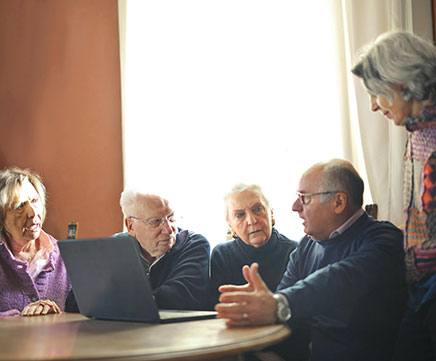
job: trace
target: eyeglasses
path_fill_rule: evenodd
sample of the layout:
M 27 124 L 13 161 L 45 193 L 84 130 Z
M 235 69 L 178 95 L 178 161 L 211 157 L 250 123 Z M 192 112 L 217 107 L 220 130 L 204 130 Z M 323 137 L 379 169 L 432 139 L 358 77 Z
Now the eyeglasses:
M 306 205 L 310 203 L 311 201 L 311 197 L 319 195 L 334 194 L 341 192 L 342 191 L 323 191 L 325 192 L 310 193 L 306 193 L 296 192 L 296 194 L 301 204 Z
M 155 229 L 160 228 L 166 221 L 171 224 L 170 225 L 176 222 L 176 218 L 173 214 L 164 218 L 153 218 L 149 220 L 145 220 L 137 217 L 131 216 L 129 216 L 129 218 L 134 219 L 140 221 L 151 228 Z

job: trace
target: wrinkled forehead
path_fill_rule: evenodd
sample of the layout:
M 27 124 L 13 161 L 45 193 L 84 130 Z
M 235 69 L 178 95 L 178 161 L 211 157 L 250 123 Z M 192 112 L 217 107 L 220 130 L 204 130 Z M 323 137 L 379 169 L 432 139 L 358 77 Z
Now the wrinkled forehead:
M 167 200 L 156 195 L 138 195 L 136 205 L 136 216 L 142 218 L 146 219 L 153 218 L 165 217 L 173 213 L 173 211 L 170 206 Z
M 27 200 L 29 200 L 40 197 L 37 191 L 27 178 L 20 184 L 16 184 L 14 188 L 11 193 L 11 197 L 9 201 L 9 205 L 12 209 L 13 208 L 17 205 Z
M 240 209 L 249 208 L 256 204 L 262 204 L 267 209 L 267 205 L 260 193 L 257 191 L 248 189 L 241 192 L 230 195 L 227 199 L 226 203 L 228 210 Z

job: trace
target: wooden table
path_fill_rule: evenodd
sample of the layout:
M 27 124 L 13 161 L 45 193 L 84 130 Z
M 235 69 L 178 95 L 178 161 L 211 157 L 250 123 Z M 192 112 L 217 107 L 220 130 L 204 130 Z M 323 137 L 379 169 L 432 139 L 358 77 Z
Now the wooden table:
M 216 319 L 164 324 L 152 324 L 115 321 L 108 321 L 88 319 L 79 313 L 28 317 L 12 317 L 0 318 L 0 361 L 9 360 L 139 360 L 243 360 L 243 353 L 250 350 L 256 350 L 284 339 L 290 332 L 285 325 L 274 325 L 229 329 L 225 325 L 224 320 Z

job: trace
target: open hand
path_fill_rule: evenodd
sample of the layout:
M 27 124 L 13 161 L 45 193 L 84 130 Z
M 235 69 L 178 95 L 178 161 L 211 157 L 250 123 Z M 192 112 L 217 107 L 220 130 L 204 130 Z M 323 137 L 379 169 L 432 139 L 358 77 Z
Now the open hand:
M 246 265 L 244 266 L 243 266 L 242 270 L 244 277 L 247 282 L 247 284 L 243 285 L 224 285 L 220 286 L 218 290 L 222 293 L 235 292 L 250 292 L 254 291 L 254 287 L 252 285 L 250 280 L 250 276 L 249 271 L 250 273 L 250 267 Z
M 265 324 L 270 324 L 276 322 L 276 315 L 277 301 L 274 299 L 273 294 L 267 287 L 258 273 L 258 264 L 254 263 L 249 267 L 244 265 L 243 272 L 244 276 L 249 284 L 242 286 L 235 286 L 229 285 L 221 286 L 219 290 L 223 292 L 220 297 L 220 303 L 215 306 L 215 310 L 218 312 L 217 317 L 228 319 L 226 325 L 232 327 Z

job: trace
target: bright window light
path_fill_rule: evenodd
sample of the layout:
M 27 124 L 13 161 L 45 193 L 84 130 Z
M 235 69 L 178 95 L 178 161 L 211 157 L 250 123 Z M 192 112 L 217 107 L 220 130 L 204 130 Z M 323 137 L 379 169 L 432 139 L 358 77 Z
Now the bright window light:
M 337 87 L 337 69 L 330 1 L 249 1 L 163 0 L 159 1 L 131 1 L 127 2 L 124 131 L 125 179 L 126 185 L 161 191 L 166 194 L 176 211 L 183 216 L 181 226 L 207 236 L 212 246 L 226 239 L 227 227 L 224 214 L 223 195 L 235 184 L 241 181 L 260 184 L 273 206 L 277 230 L 298 241 L 303 235 L 301 220 L 291 210 L 298 181 L 303 171 L 316 162 L 344 156 Z

